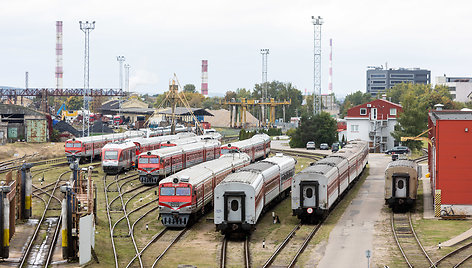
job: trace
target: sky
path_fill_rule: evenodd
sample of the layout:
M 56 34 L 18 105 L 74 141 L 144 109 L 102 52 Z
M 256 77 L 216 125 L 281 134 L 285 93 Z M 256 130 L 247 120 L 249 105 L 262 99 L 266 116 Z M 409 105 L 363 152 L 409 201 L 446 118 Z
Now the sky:
M 314 28 L 310 16 L 321 16 L 324 21 L 322 28 L 322 93 L 328 93 L 329 39 L 333 38 L 333 89 L 336 96 L 341 97 L 358 90 L 365 92 L 366 66 L 381 66 L 430 69 L 433 84 L 436 76 L 445 74 L 449 76 L 471 76 L 472 54 L 471 47 L 472 1 L 400 0 L 347 0 L 341 1 L 321 0 L 240 0 L 236 1 L 220 0 L 145 0 L 84 0 L 80 1 L 60 0 L 0 0 L 0 54 L 3 62 L 0 66 L 0 86 L 25 87 L 25 72 L 29 71 L 29 87 L 54 88 L 56 84 L 55 75 L 55 21 L 63 21 L 63 48 L 64 88 L 83 87 L 84 49 L 84 34 L 79 27 L 79 21 L 96 21 L 95 28 L 90 34 L 90 88 L 119 88 L 119 64 L 115 56 L 123 55 L 130 66 L 130 90 L 140 93 L 159 94 L 168 89 L 169 82 L 175 72 L 181 85 L 194 84 L 198 90 L 201 84 L 201 60 L 208 60 L 209 92 L 211 96 L 223 96 L 226 91 L 241 88 L 251 89 L 262 80 L 262 65 L 261 48 L 268 48 L 268 79 L 291 83 L 302 92 L 313 92 L 313 48 Z

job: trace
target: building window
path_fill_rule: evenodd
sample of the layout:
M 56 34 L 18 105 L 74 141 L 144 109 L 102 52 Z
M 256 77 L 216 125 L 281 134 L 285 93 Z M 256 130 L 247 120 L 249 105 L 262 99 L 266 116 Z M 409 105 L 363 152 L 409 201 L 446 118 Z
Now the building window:
M 386 78 L 386 75 L 384 74 L 371 74 L 370 77 L 373 78 Z
M 384 90 L 385 88 L 386 87 L 381 87 L 375 86 L 377 87 L 370 87 L 370 89 L 375 90 Z
M 384 80 L 375 80 L 370 82 L 372 83 L 370 84 L 384 84 L 387 82 Z
M 397 109 L 395 108 L 390 108 L 390 115 L 397 115 Z
M 452 91 L 456 91 L 456 87 L 450 87 L 448 88 L 450 92 Z
M 407 83 L 412 83 L 415 81 L 409 80 L 390 80 L 390 84 L 394 84 Z
M 359 125 L 351 125 L 351 132 L 358 132 L 359 130 Z
M 366 115 L 367 113 L 367 109 L 365 108 L 361 108 L 360 111 L 360 115 Z
M 390 78 L 414 78 L 414 74 L 390 74 Z
M 451 97 L 454 101 L 456 98 L 456 94 L 451 94 Z

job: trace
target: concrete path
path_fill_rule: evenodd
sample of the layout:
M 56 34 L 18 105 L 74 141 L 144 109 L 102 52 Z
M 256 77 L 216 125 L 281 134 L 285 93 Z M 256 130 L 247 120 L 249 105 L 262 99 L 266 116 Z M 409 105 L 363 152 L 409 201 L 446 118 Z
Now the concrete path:
M 366 250 L 376 250 L 373 248 L 374 226 L 380 215 L 380 212 L 384 204 L 384 174 L 387 164 L 392 160 L 384 154 L 369 154 L 369 175 L 360 190 L 358 194 L 353 200 L 330 234 L 325 253 L 318 266 L 322 268 L 343 267 L 359 267 L 363 268 L 367 267 Z
M 423 185 L 423 208 L 424 206 L 423 217 L 425 219 L 434 219 L 434 212 L 433 197 L 431 191 L 431 187 L 430 178 L 426 178 L 426 174 L 428 173 L 427 166 L 428 165 L 421 165 L 422 171 L 422 178 L 421 178 Z

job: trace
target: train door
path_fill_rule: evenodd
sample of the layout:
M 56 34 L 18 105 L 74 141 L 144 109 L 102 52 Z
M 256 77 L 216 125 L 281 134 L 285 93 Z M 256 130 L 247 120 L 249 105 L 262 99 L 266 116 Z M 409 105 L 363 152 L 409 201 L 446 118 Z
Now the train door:
M 394 176 L 393 175 L 392 180 L 394 184 L 393 190 L 394 192 L 394 196 L 397 198 L 406 198 L 408 195 L 408 188 L 409 176 Z
M 318 207 L 319 203 L 319 183 L 316 181 L 302 181 L 300 184 L 300 204 L 302 208 L 305 207 Z
M 225 203 L 225 220 L 229 222 L 244 222 L 245 209 L 245 196 L 244 192 L 229 192 L 231 193 L 227 193 L 224 195 Z
M 377 120 L 377 108 L 371 108 L 371 114 L 370 112 L 371 117 L 371 120 Z

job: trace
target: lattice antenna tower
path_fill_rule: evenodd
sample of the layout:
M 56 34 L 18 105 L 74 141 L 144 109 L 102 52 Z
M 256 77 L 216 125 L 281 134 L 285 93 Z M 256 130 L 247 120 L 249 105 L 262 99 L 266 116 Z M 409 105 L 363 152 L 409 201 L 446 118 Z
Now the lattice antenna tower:
M 127 95 L 129 96 L 130 87 L 129 86 L 129 78 L 130 66 L 129 64 L 125 64 L 124 66 L 125 70 L 125 84 Z
M 123 56 L 117 56 L 117 60 L 119 63 L 119 89 L 123 91 L 123 62 L 125 61 L 125 57 Z M 119 107 L 119 113 L 118 113 L 121 117 L 121 96 L 118 101 Z
M 84 63 L 84 89 L 83 112 L 83 136 L 89 136 L 89 132 L 90 124 L 89 119 L 89 104 L 90 100 L 87 98 L 87 94 L 92 95 L 88 93 L 90 88 L 89 81 L 89 37 L 90 33 L 95 27 L 95 21 L 91 22 L 87 21 L 85 22 L 79 21 L 80 29 L 84 32 L 85 36 L 85 40 Z M 88 115 L 84 115 L 86 110 L 88 111 Z M 87 127 L 87 130 L 84 129 Z
M 56 88 L 58 89 L 62 89 L 63 87 L 63 22 L 61 21 L 56 21 L 56 70 L 55 74 L 56 80 Z
M 314 114 L 318 114 L 322 112 L 321 93 L 321 27 L 323 23 L 323 19 L 319 16 L 318 17 L 312 16 L 312 22 L 314 26 L 314 104 L 313 102 L 314 108 Z

